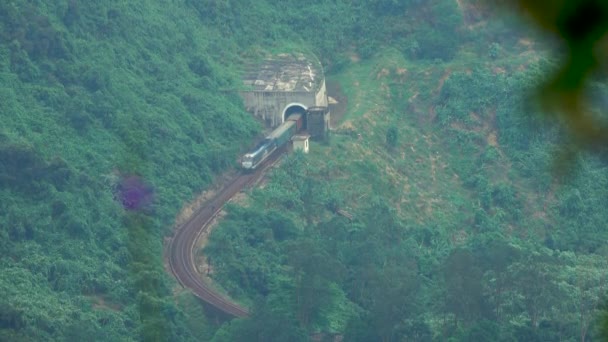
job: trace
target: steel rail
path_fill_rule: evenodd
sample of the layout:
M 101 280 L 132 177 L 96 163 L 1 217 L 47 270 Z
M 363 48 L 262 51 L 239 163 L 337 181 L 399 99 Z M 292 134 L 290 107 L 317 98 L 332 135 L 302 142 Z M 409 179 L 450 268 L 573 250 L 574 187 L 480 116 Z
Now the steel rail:
M 252 173 L 240 173 L 235 176 L 216 193 L 214 197 L 198 209 L 184 224 L 177 228 L 169 244 L 168 253 L 169 264 L 171 271 L 181 285 L 190 289 L 199 298 L 225 313 L 235 317 L 244 317 L 249 314 L 248 310 L 240 306 L 218 292 L 203 280 L 196 267 L 194 260 L 195 244 L 202 234 L 207 231 L 209 225 L 221 210 L 224 204 L 245 187 L 253 186 L 262 177 L 266 170 L 274 164 L 285 151 L 285 147 L 277 150 Z

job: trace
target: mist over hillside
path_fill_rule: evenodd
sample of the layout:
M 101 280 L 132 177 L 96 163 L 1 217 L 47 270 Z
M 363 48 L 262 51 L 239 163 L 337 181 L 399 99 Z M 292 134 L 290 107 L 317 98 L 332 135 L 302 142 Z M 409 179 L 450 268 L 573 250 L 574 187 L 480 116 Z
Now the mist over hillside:
M 0 290 L 0 341 L 98 341 L 306 341 L 312 336 L 342 336 L 345 341 L 527 341 L 600 340 L 598 327 L 606 291 L 607 179 L 605 159 L 593 153 L 561 154 L 569 140 L 563 127 L 546 118 L 528 99 L 559 64 L 553 41 L 547 42 L 537 31 L 510 14 L 467 0 L 284 1 L 210 0 L 110 2 L 54 1 L 0 1 Z M 214 285 L 251 310 L 250 318 L 221 320 L 166 272 L 162 251 L 181 208 L 215 183 L 263 132 L 262 124 L 248 114 L 236 92 L 244 66 L 271 53 L 305 52 L 317 56 L 325 68 L 330 95 L 337 100 L 329 141 L 311 144 L 311 153 L 287 155 L 262 184 L 226 207 L 205 248 L 194 253 L 207 256 Z M 608 96 L 606 82 L 597 77 L 588 86 L 596 110 Z M 566 174 L 553 171 L 562 156 L 570 167 Z

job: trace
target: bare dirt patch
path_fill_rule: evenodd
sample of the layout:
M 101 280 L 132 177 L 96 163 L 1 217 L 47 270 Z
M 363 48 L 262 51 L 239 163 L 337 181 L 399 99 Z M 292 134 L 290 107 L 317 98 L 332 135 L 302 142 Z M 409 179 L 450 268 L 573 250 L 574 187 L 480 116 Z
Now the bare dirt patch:
M 103 296 L 93 296 L 94 301 L 95 301 L 92 305 L 93 309 L 98 309 L 116 311 L 116 312 L 121 311 L 122 307 L 120 305 L 113 303 L 108 303 Z
M 495 147 L 498 147 L 497 135 L 496 131 L 493 131 L 489 133 L 487 137 L 487 141 L 488 145 Z
M 411 95 L 408 99 L 408 103 L 411 103 L 416 100 L 416 99 L 419 95 L 419 92 L 414 93 L 412 96 Z
M 345 120 L 340 126 L 341 129 L 348 130 L 355 130 L 355 126 L 353 125 L 352 121 L 349 120 Z
M 436 119 L 436 111 L 434 106 L 431 106 L 429 109 L 428 118 L 428 122 L 431 123 Z
M 444 73 L 440 78 L 437 86 L 432 92 L 431 96 L 436 96 L 440 93 L 445 82 L 448 79 L 452 72 L 451 70 L 447 69 Z M 423 115 L 419 117 L 419 121 L 422 125 L 422 123 L 433 123 L 436 118 L 436 112 L 435 107 L 431 105 L 428 109 L 428 117 L 423 119 Z M 414 106 L 414 100 L 418 97 L 419 93 L 417 91 L 413 96 L 408 99 L 408 103 L 409 102 L 413 108 Z M 424 74 L 431 75 L 428 72 Z
M 336 127 L 339 125 L 347 111 L 348 99 L 344 93 L 339 83 L 331 80 L 327 80 L 326 83 L 328 94 L 332 98 L 337 102 L 335 103 L 329 103 L 329 109 L 331 114 L 330 119 L 330 127 Z
M 184 205 L 176 217 L 174 227 L 178 227 L 185 223 L 196 211 L 202 207 L 211 199 L 216 195 L 217 190 L 222 188 L 233 178 L 235 171 L 229 171 L 217 177 L 219 178 L 214 182 L 214 187 L 206 190 L 202 192 L 192 201 L 185 204 Z
M 527 38 L 522 38 L 518 40 L 518 44 L 529 48 L 533 46 L 533 43 L 531 39 Z
M 390 71 L 386 68 L 382 68 L 378 73 L 376 76 L 376 78 L 377 80 L 385 77 L 389 75 L 390 73 Z
M 495 75 L 502 74 L 506 73 L 506 69 L 502 67 L 495 66 L 492 70 Z
M 211 190 L 207 190 L 209 191 L 204 191 L 199 195 L 191 202 L 184 205 L 177 216 L 175 222 L 175 227 L 178 227 L 182 225 L 199 209 L 203 206 L 203 204 L 213 197 L 215 195 L 215 191 Z
M 409 72 L 408 69 L 404 68 L 401 68 L 397 67 L 395 71 L 395 75 L 399 77 L 395 77 L 395 80 L 398 79 L 398 83 L 403 84 L 404 84 L 407 79 L 408 81 L 408 76 Z
M 230 200 L 230 203 L 237 204 L 240 206 L 247 206 L 249 197 L 246 192 L 241 191 L 233 196 Z
M 435 93 L 438 94 L 440 93 L 445 82 L 449 77 L 451 75 L 452 71 L 448 69 L 448 71 L 447 69 L 439 80 L 437 88 L 435 89 Z
M 481 122 L 481 119 L 478 114 L 474 112 L 470 112 L 469 115 L 472 121 L 477 122 L 477 123 Z

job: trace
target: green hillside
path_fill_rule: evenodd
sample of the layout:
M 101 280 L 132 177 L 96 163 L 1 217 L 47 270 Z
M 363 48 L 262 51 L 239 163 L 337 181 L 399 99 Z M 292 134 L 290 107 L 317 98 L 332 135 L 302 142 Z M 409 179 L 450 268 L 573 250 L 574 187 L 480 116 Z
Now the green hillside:
M 0 213 L 2 265 L 1 340 L 80 340 L 85 337 L 108 341 L 169 339 L 194 340 L 197 333 L 188 328 L 183 315 L 170 294 L 173 281 L 164 271 L 162 260 L 163 236 L 169 235 L 177 210 L 198 191 L 211 184 L 214 175 L 232 164 L 241 149 L 248 144 L 260 127 L 243 110 L 240 100 L 234 95 L 218 95 L 220 89 L 232 85 L 235 79 L 220 58 L 208 37 L 220 38 L 220 33 L 203 25 L 191 7 L 150 2 L 115 4 L 110 2 L 88 3 L 69 1 L 38 3 L 12 1 L 0 3 L 0 117 Z M 154 190 L 154 204 L 143 212 L 127 213 L 114 198 L 122 178 L 135 174 Z
M 273 341 L 307 340 L 314 333 L 343 335 L 346 341 L 580 340 L 581 335 L 594 340 L 606 282 L 606 161 L 594 154 L 559 154 L 566 136 L 559 126 L 544 120 L 527 100 L 540 81 L 555 69 L 555 62 L 531 30 L 516 31 L 519 22 L 466 1 L 258 1 L 236 0 L 97 2 L 66 0 L 52 2 L 8 0 L 0 3 L 0 290 L 0 340 L 15 341 L 166 341 Z M 191 295 L 178 289 L 163 265 L 163 239 L 169 235 L 179 209 L 229 168 L 262 129 L 231 90 L 238 86 L 241 66 L 270 52 L 303 51 L 316 54 L 324 65 L 332 89 L 346 111 L 326 144 L 313 144 L 311 155 L 290 155 L 271 174 L 265 187 L 251 191 L 243 203 L 229 206 L 227 217 L 214 232 L 204 252 L 211 256 L 216 284 L 253 309 L 252 318 L 221 323 Z M 120 203 L 129 184 L 148 197 L 149 204 Z M 568 161 L 570 177 L 557 178 L 551 167 L 561 155 Z M 606 85 L 597 80 L 589 87 L 598 107 L 606 96 Z
M 607 173 L 604 158 L 594 154 L 569 155 L 569 136 L 558 124 L 545 118 L 531 96 L 556 68 L 558 62 L 532 29 L 515 30 L 522 23 L 507 17 L 497 21 L 469 4 L 462 7 L 417 6 L 409 13 L 427 13 L 431 8 L 459 19 L 456 31 L 461 39 L 456 48 L 429 57 L 398 44 L 381 48 L 366 59 L 352 50 L 349 65 L 329 75 L 333 95 L 346 103 L 345 116 L 336 124 L 329 144 L 312 144 L 310 156 L 298 154 L 288 157 L 263 188 L 252 191 L 244 203 L 229 207 L 227 219 L 215 230 L 205 251 L 213 259 L 214 278 L 233 296 L 253 305 L 255 314 L 250 320 L 237 321 L 217 333 L 215 341 L 246 341 L 249 335 L 268 336 L 277 331 L 291 340 L 306 340 L 306 334 L 319 332 L 344 335 L 346 341 L 530 341 L 597 340 L 606 280 L 606 215 L 605 210 Z M 606 97 L 605 84 L 595 80 L 588 89 L 598 107 Z M 436 28 L 435 34 L 442 37 L 455 28 Z M 413 30 L 408 39 L 429 33 Z M 280 328 L 270 323 L 282 317 Z

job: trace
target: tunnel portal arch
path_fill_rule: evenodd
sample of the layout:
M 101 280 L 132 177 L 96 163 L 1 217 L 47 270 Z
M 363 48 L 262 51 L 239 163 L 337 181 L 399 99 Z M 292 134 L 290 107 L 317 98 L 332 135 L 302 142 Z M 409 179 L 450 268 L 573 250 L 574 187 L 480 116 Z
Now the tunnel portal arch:
M 300 113 L 305 114 L 307 108 L 308 107 L 300 103 L 289 103 L 284 109 L 282 113 L 282 123 L 291 115 L 295 113 Z

